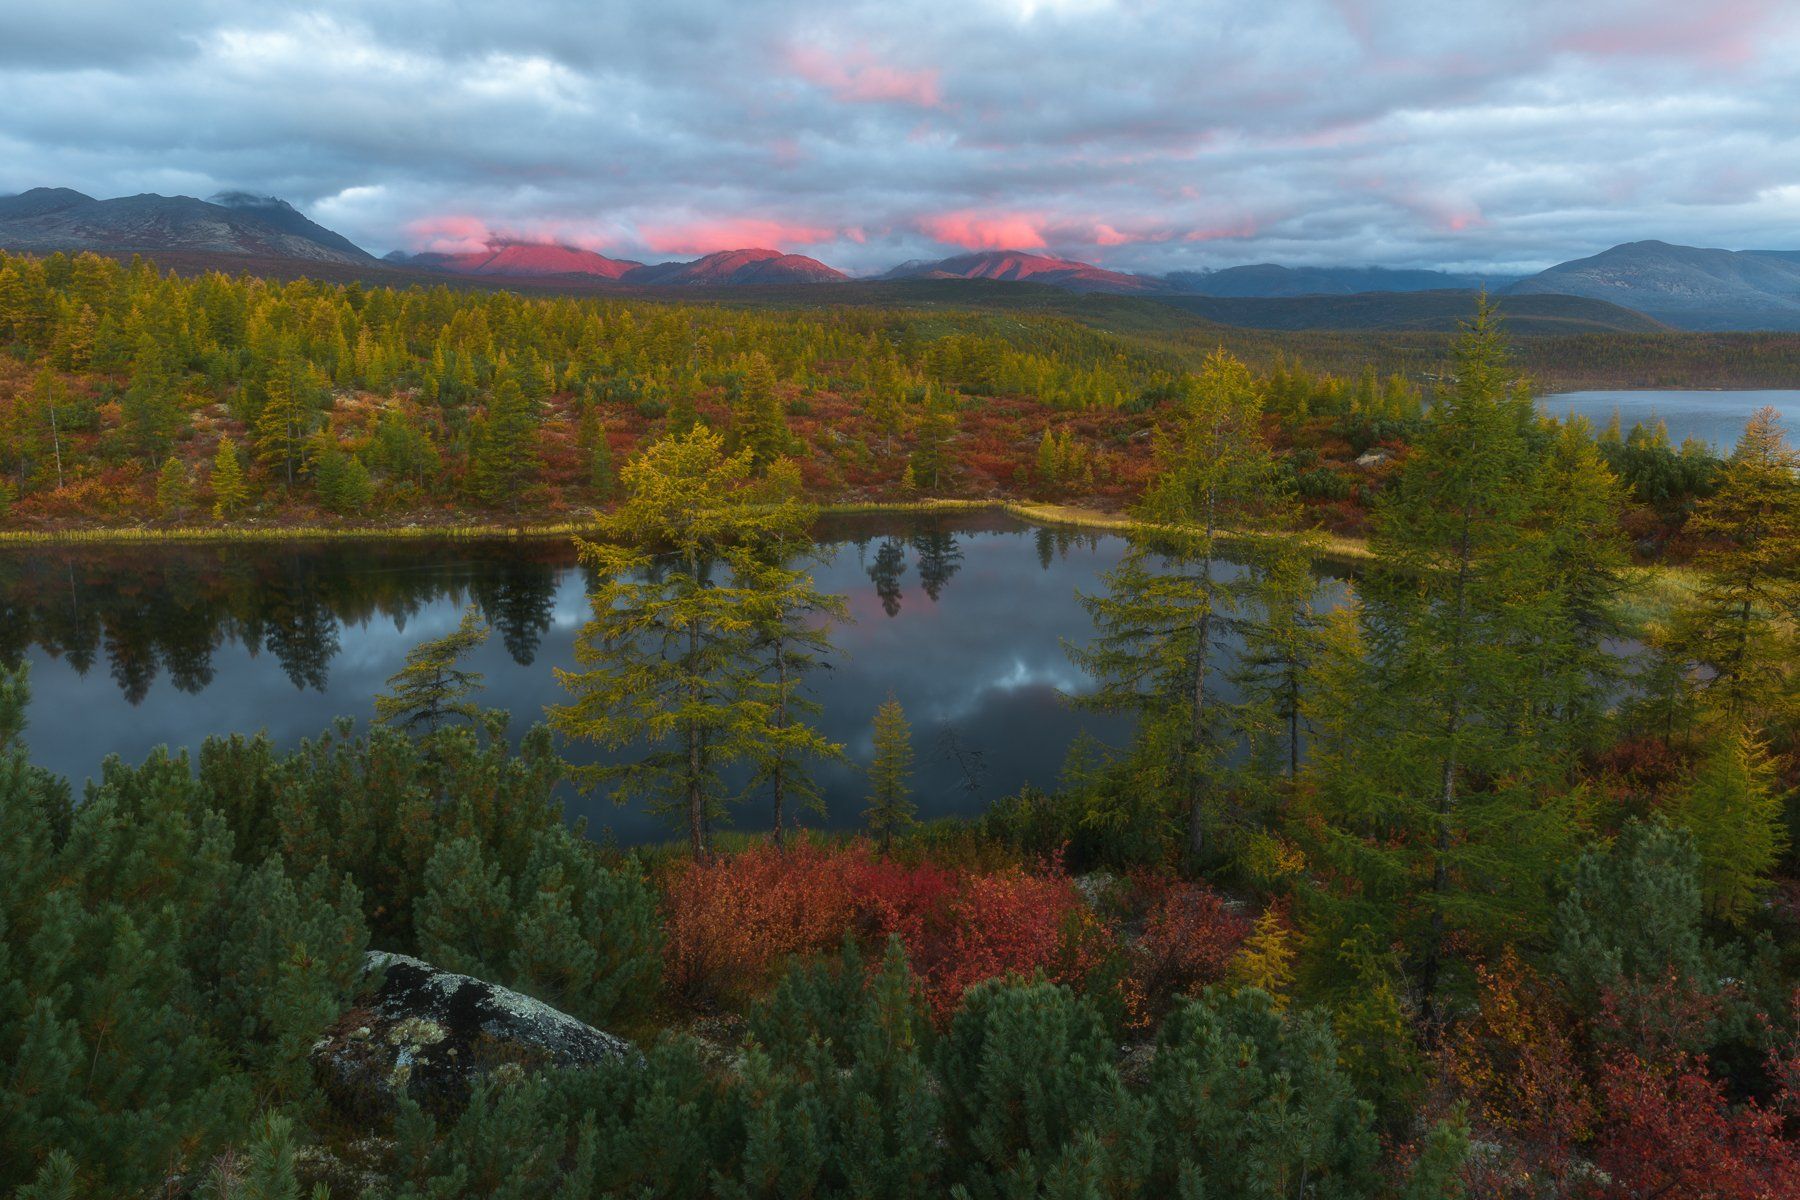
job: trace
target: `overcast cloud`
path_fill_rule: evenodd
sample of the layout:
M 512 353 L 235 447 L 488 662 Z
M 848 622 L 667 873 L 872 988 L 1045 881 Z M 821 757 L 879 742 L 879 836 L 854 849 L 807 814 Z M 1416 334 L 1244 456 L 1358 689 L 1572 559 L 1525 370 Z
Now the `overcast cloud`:
M 754 244 L 796 250 L 856 272 L 967 248 L 1046 249 L 1125 269 L 1164 271 L 1259 262 L 1533 269 L 1639 237 L 1736 248 L 1800 248 L 1800 4 L 1778 0 L 1424 0 L 529 0 L 253 4 L 176 0 L 5 0 L 0 18 L 0 194 L 51 184 L 107 196 L 149 191 L 207 196 L 229 188 L 281 196 L 371 250 L 469 247 L 497 234 L 554 239 L 649 260 Z

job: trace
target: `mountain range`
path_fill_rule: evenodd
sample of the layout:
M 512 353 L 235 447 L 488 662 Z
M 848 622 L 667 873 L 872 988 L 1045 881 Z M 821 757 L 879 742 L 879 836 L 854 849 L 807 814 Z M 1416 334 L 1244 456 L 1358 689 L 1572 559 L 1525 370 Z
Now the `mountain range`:
M 716 252 L 690 262 L 670 262 L 648 265 L 632 260 L 611 258 L 594 251 L 554 244 L 495 239 L 478 251 L 456 253 L 426 252 L 415 254 L 391 253 L 383 260 L 399 265 L 458 274 L 506 278 L 588 277 L 644 286 L 738 286 L 752 284 L 813 283 L 842 281 L 848 276 L 810 257 L 757 248 Z
M 1563 263 L 1510 286 L 1511 293 L 1555 293 L 1599 299 L 1633 308 L 1681 328 L 1700 330 L 1764 329 L 1800 331 L 1800 251 L 1735 251 L 1674 245 L 1659 241 L 1642 241 L 1619 245 L 1590 257 Z
M 1115 271 L 1089 263 L 1017 250 L 982 251 L 902 264 L 877 278 L 884 283 L 954 281 L 1036 284 L 1076 293 L 1140 296 L 1173 304 L 1219 323 L 1274 329 L 1422 329 L 1443 327 L 1479 287 L 1506 298 L 1505 311 L 1540 332 L 1593 329 L 1800 330 L 1800 251 L 1707 249 L 1640 240 L 1525 277 L 1362 266 L 1286 266 L 1268 263 L 1158 276 Z M 67 188 L 37 188 L 0 199 L 0 248 L 41 253 L 59 250 L 161 255 L 166 262 L 193 263 L 215 255 L 257 260 L 257 266 L 309 267 L 415 281 L 435 274 L 563 287 L 706 288 L 849 283 L 849 276 L 811 257 L 758 248 L 720 251 L 692 260 L 647 264 L 556 243 L 499 238 L 468 252 L 393 253 L 380 260 L 276 198 L 229 191 L 207 199 L 149 194 L 101 200 Z

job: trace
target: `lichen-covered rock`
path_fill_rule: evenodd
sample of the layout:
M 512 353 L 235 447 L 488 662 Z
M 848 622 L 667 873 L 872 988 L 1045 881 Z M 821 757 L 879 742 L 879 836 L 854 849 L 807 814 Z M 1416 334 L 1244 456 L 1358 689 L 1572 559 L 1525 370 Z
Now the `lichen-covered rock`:
M 430 1109 L 452 1113 L 465 1103 L 475 1080 L 485 1074 L 588 1066 L 640 1057 L 631 1043 L 596 1029 L 540 1001 L 478 979 L 440 970 L 414 957 L 370 951 L 363 966 L 366 985 L 362 997 L 313 1048 L 312 1061 L 322 1087 L 345 1115 L 367 1119 L 386 1115 L 402 1091 Z

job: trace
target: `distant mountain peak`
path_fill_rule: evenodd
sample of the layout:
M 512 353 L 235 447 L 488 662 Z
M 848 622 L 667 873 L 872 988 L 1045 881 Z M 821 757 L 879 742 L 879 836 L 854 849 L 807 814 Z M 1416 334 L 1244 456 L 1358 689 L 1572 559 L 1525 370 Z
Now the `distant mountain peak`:
M 316 224 L 282 200 L 239 192 L 223 192 L 212 201 L 151 193 L 101 200 L 67 189 L 36 188 L 19 196 L 0 198 L 0 247 L 33 251 L 200 252 L 348 263 L 369 263 L 373 258 L 341 235 Z
M 882 279 L 985 279 L 1010 282 L 1026 281 L 1047 284 L 1081 292 L 1109 292 L 1124 293 L 1158 291 L 1165 287 L 1159 279 L 1109 270 L 1092 264 L 1020 250 L 1003 249 L 969 252 L 934 261 L 914 261 L 892 269 Z
M 1800 255 L 1786 252 L 1740 251 L 1679 245 L 1657 240 L 1645 240 L 1613 246 L 1589 257 L 1563 262 L 1508 288 L 1513 294 L 1554 293 L 1604 300 L 1641 311 L 1677 327 L 1701 330 L 1753 329 L 1800 330 Z
M 457 274 L 500 277 L 533 278 L 569 275 L 616 279 L 642 264 L 627 260 L 612 259 L 597 252 L 552 242 L 498 237 L 488 240 L 483 249 L 464 252 L 425 252 L 393 258 L 396 262 Z
M 622 277 L 625 283 L 652 286 L 740 286 L 744 285 L 840 282 L 848 277 L 814 258 L 763 248 L 743 248 L 712 252 L 690 262 L 668 262 L 639 267 Z

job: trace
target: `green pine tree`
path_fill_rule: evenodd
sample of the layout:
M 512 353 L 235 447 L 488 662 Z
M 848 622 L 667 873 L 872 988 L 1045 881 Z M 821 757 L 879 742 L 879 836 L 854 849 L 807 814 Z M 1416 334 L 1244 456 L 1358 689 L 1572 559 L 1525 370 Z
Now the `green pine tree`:
M 366 467 L 358 456 L 332 445 L 315 459 L 313 483 L 320 504 L 329 511 L 344 516 L 365 515 L 374 494 L 374 484 Z
M 525 395 L 517 379 L 509 373 L 497 380 L 483 416 L 476 421 L 471 437 L 469 489 L 478 501 L 491 507 L 516 506 L 520 491 L 534 478 L 539 464 L 535 407 Z
M 767 357 L 760 352 L 753 352 L 745 363 L 736 408 L 734 431 L 739 444 L 750 450 L 759 473 L 790 452 L 793 442 L 776 388 L 775 372 Z

